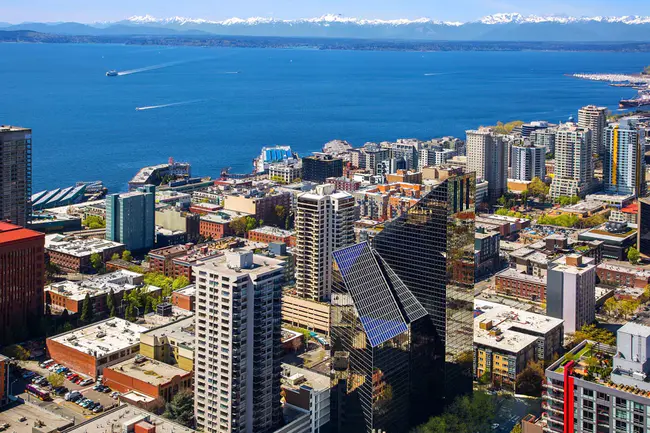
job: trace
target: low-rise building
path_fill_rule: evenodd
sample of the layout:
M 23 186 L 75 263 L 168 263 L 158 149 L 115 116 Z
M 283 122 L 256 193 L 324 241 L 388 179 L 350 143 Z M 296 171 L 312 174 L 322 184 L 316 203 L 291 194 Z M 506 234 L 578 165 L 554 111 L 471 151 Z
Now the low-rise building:
M 513 268 L 509 268 L 499 273 L 495 277 L 495 288 L 496 292 L 519 298 L 524 298 L 539 302 L 544 302 L 546 298 L 546 276 L 531 275 L 517 270 Z
M 0 408 L 9 402 L 10 388 L 9 370 L 10 370 L 9 358 L 8 358 L 0 354 Z
M 137 354 L 135 357 L 106 368 L 103 370 L 104 383 L 111 388 L 122 393 L 133 391 L 146 395 L 155 399 L 160 407 L 170 402 L 174 395 L 180 392 L 192 390 L 193 375 L 191 371 L 187 371 L 171 365 Z
M 287 324 L 330 334 L 330 306 L 328 303 L 315 301 L 294 295 L 291 287 L 284 290 L 282 298 L 282 321 Z
M 140 333 L 147 331 L 145 327 L 130 322 L 119 318 L 113 318 L 48 338 L 46 342 L 47 350 L 51 359 L 60 364 L 64 365 L 77 372 L 96 378 L 108 367 L 134 357 L 138 354 L 140 346 Z
M 474 322 L 474 375 L 476 379 L 487 377 L 493 385 L 514 389 L 517 375 L 524 369 L 529 361 L 549 361 L 562 350 L 564 332 L 562 320 L 511 308 L 504 305 L 489 303 L 481 301 L 482 305 L 477 303 Z
M 59 234 L 45 235 L 45 247 L 50 263 L 55 264 L 63 270 L 68 272 L 87 273 L 94 271 L 90 258 L 94 254 L 98 254 L 104 263 L 111 260 L 112 256 L 115 254 L 121 255 L 125 248 L 124 244 L 103 239 L 89 238 L 80 238 L 73 236 L 66 236 Z
M 164 208 L 157 208 L 155 212 L 155 225 L 162 228 L 173 231 L 182 231 L 186 233 L 188 243 L 189 242 L 197 242 L 199 237 L 200 221 L 200 215 L 193 213 L 179 210 L 172 207 L 166 207 Z
M 302 174 L 302 166 L 299 162 L 292 163 L 285 161 L 286 162 L 277 163 L 269 165 L 268 170 L 268 175 L 269 179 L 279 182 L 283 184 L 289 184 L 301 178 Z
M 0 411 L 0 430 L 10 433 L 59 433 L 74 425 L 74 420 L 63 416 L 46 407 L 42 407 L 32 402 L 26 402 L 19 400 L 15 403 L 7 406 Z
M 88 294 L 93 305 L 93 312 L 97 317 L 108 313 L 107 306 L 107 296 L 112 290 L 114 295 L 117 307 L 125 295 L 134 289 L 143 286 L 144 276 L 138 273 L 126 270 L 120 270 L 111 273 L 93 276 L 80 281 L 67 281 L 52 283 L 44 289 L 45 305 L 53 311 L 61 312 L 66 309 L 71 314 L 81 313 L 84 300 Z M 151 290 L 160 290 L 158 287 Z
M 200 221 L 200 226 L 199 231 L 200 235 L 207 239 L 216 240 L 232 235 L 233 231 L 230 227 L 230 223 L 235 220 L 242 217 L 251 216 L 251 214 L 233 211 L 220 210 L 215 213 L 206 214 L 201 216 Z
M 391 184 L 381 184 L 367 189 L 356 191 L 353 194 L 360 213 L 360 217 L 368 218 L 379 221 L 383 221 L 395 218 L 403 214 L 421 198 L 424 192 L 424 186 L 420 184 L 404 183 L 393 183 Z
M 185 310 L 194 312 L 195 300 L 195 296 L 196 290 L 194 284 L 192 284 L 180 289 L 173 291 L 171 297 L 171 301 L 172 305 Z
M 650 269 L 638 266 L 633 266 L 628 263 L 622 262 L 606 262 L 598 265 L 596 271 L 601 283 L 613 286 L 617 286 L 632 287 L 642 289 L 650 283 Z
M 247 235 L 248 239 L 255 242 L 270 243 L 274 242 L 286 244 L 289 247 L 295 247 L 295 234 L 291 231 L 269 226 L 263 226 L 258 228 L 248 231 Z
M 304 410 L 309 412 L 310 416 L 311 429 L 307 431 L 314 433 L 319 433 L 324 430 L 324 426 L 330 421 L 330 378 L 327 376 L 308 369 L 302 368 L 287 364 L 282 364 L 282 387 L 286 406 L 287 404 Z
M 500 236 L 499 232 L 487 231 L 481 228 L 477 228 L 475 235 L 475 275 L 478 277 L 486 274 L 490 274 L 498 269 L 500 264 Z
M 530 220 L 493 214 L 481 214 L 476 216 L 476 224 L 485 226 L 485 227 L 500 233 L 502 237 L 506 238 L 526 228 L 530 227 Z
M 609 222 L 602 225 L 579 234 L 578 237 L 579 240 L 590 241 L 594 240 L 603 242 L 603 257 L 621 261 L 626 259 L 627 252 L 628 248 L 636 243 L 637 239 L 637 225 L 620 222 Z
M 361 182 L 347 177 L 342 176 L 340 177 L 331 177 L 326 180 L 326 184 L 327 183 L 334 185 L 337 191 L 351 192 L 359 190 L 361 186 Z
M 230 211 L 251 215 L 258 220 L 273 221 L 277 221 L 276 207 L 281 206 L 288 210 L 291 205 L 291 197 L 289 193 L 277 191 L 273 189 L 264 191 L 257 189 L 250 189 L 240 192 L 236 190 L 224 196 L 224 209 Z
M 109 433 L 113 432 L 132 433 L 195 433 L 195 430 L 181 425 L 162 417 L 130 404 L 122 404 L 76 425 L 61 432 L 66 433 Z M 147 401 L 147 396 L 141 395 L 140 400 Z M 121 396 L 121 400 L 126 400 L 127 394 Z M 132 397 L 138 393 L 126 393 Z
M 195 318 L 192 316 L 147 331 L 140 334 L 140 354 L 152 359 L 176 366 L 186 371 L 193 371 L 195 339 Z

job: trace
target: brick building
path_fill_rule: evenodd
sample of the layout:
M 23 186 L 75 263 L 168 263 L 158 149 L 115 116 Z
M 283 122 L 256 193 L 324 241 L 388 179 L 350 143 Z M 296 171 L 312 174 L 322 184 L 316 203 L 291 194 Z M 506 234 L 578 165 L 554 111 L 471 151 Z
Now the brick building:
M 605 262 L 597 266 L 596 273 L 602 284 L 638 288 L 643 288 L 650 283 L 650 269 L 617 262 Z
M 495 290 L 500 293 L 541 302 L 545 301 L 546 297 L 546 277 L 522 273 L 513 268 L 509 268 L 502 272 L 497 274 L 495 278 Z
M 25 331 L 32 329 L 32 325 L 38 324 L 40 319 L 44 312 L 43 296 L 44 284 L 44 234 L 0 221 L 0 344 L 8 343 L 27 336 Z
M 172 305 L 185 310 L 190 311 L 194 311 L 195 301 L 195 294 L 196 290 L 194 285 L 189 285 L 189 286 L 179 289 L 173 292 L 172 291 L 171 300 Z
M 163 407 L 165 403 L 169 403 L 175 394 L 187 390 L 192 391 L 193 373 L 140 355 L 104 369 L 104 383 L 111 388 L 122 393 L 133 391 L 144 394 L 157 400 L 159 407 Z
M 9 395 L 10 391 L 9 386 L 10 386 L 9 373 L 9 358 L 8 358 L 0 354 L 0 408 L 9 402 Z
M 49 357 L 55 361 L 77 372 L 96 378 L 101 375 L 105 368 L 134 357 L 138 354 L 140 346 L 140 333 L 147 331 L 145 327 L 117 318 L 111 318 L 76 330 L 48 338 L 46 344 Z
M 247 236 L 249 240 L 257 242 L 267 243 L 268 244 L 274 242 L 286 244 L 289 247 L 294 247 L 296 238 L 293 232 L 275 227 L 268 226 L 264 226 L 249 231 Z
M 108 262 L 114 254 L 121 255 L 125 248 L 124 244 L 103 239 L 68 237 L 58 234 L 53 234 L 45 236 L 45 247 L 50 263 L 55 264 L 65 271 L 82 273 L 86 273 L 94 271 L 90 258 L 94 254 L 99 254 L 104 263 Z

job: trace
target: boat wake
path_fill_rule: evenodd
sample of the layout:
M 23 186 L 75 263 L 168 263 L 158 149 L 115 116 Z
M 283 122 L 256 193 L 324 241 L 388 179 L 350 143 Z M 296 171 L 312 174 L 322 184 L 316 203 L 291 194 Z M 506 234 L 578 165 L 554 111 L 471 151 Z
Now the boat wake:
M 164 63 L 156 65 L 140 68 L 122 71 L 120 71 L 116 74 L 119 76 L 129 75 L 133 74 L 138 73 L 160 69 L 173 66 L 205 60 L 210 58 L 198 58 L 200 59 L 187 60 L 179 61 Z
M 202 100 L 191 100 L 189 101 L 185 101 L 166 104 L 149 106 L 137 107 L 136 107 L 135 111 L 142 111 L 155 109 L 171 107 L 176 106 L 187 105 L 200 102 L 204 101 Z

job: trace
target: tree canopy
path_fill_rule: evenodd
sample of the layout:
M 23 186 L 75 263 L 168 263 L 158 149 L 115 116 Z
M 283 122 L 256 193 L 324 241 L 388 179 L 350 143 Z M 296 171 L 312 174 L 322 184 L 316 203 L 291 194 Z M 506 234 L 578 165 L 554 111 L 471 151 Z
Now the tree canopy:
M 564 206 L 576 204 L 580 201 L 580 197 L 575 195 L 573 196 L 560 196 L 557 198 L 557 202 L 562 206 Z
M 97 253 L 93 253 L 90 257 L 90 262 L 92 266 L 96 271 L 100 271 L 103 267 L 104 266 L 103 262 L 102 257 L 101 255 Z
M 132 259 L 132 255 L 130 251 L 128 250 L 124 250 L 122 254 L 122 259 L 130 262 Z
M 95 215 L 88 215 L 82 222 L 82 224 L 90 229 L 96 229 L 105 228 L 106 224 L 105 219 L 99 216 Z
M 167 403 L 163 416 L 168 419 L 187 427 L 192 427 L 194 423 L 194 409 L 193 394 L 189 391 L 183 391 L 174 395 L 170 403 Z
M 551 225 L 565 227 L 575 227 L 580 220 L 578 216 L 567 214 L 563 214 L 558 216 L 543 215 L 538 218 L 537 223 L 543 225 Z
M 82 310 L 80 318 L 81 322 L 90 323 L 93 319 L 94 314 L 93 309 L 93 304 L 89 294 L 87 293 L 83 301 L 82 306 Z
M 634 247 L 630 247 L 628 250 L 627 255 L 628 260 L 630 263 L 635 265 L 639 263 L 640 259 L 640 254 L 638 250 Z
M 579 330 L 575 332 L 573 336 L 573 340 L 572 344 L 575 345 L 581 344 L 580 343 L 585 340 L 589 340 L 608 345 L 612 345 L 612 346 L 616 344 L 616 338 L 614 334 L 610 332 L 605 329 L 599 328 L 594 324 L 584 326 Z
M 545 377 L 543 362 L 537 362 L 529 361 L 527 365 L 521 373 L 516 377 L 516 387 L 517 393 L 537 397 L 541 396 L 542 387 Z
M 475 392 L 470 396 L 466 396 L 458 397 L 450 406 L 446 408 L 443 414 L 429 419 L 429 421 L 422 425 L 415 428 L 411 433 L 463 433 L 486 432 L 491 431 L 491 425 L 496 415 L 496 406 L 495 399 L 491 396 L 482 392 Z

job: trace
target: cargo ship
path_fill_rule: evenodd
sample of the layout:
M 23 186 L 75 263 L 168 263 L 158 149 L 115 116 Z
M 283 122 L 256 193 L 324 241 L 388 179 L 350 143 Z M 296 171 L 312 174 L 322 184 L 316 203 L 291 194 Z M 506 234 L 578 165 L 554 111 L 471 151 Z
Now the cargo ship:
M 630 108 L 646 106 L 650 106 L 650 92 L 646 91 L 643 91 L 638 93 L 636 97 L 629 99 L 624 99 L 620 100 L 619 104 L 619 108 Z

